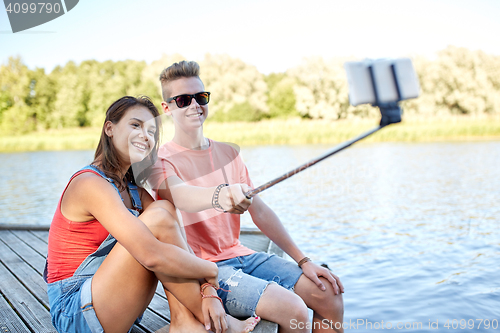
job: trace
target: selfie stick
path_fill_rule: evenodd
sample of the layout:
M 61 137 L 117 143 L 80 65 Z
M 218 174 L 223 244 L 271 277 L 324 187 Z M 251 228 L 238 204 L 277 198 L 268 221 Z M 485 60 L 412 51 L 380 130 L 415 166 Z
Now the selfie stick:
M 246 193 L 245 194 L 246 198 L 250 199 L 259 193 L 277 184 L 310 167 L 335 154 L 347 148 L 353 144 L 367 137 L 388 125 L 401 122 L 401 109 L 398 103 L 401 99 L 400 89 L 396 75 L 394 65 L 391 65 L 391 69 L 395 84 L 398 97 L 398 100 L 394 102 L 383 103 L 379 102 L 378 94 L 375 82 L 372 65 L 368 67 L 376 102 L 372 106 L 379 107 L 382 117 L 379 126 L 368 131 L 356 137 L 337 146 L 331 150 L 316 158 L 286 173 L 281 176 L 262 185 Z

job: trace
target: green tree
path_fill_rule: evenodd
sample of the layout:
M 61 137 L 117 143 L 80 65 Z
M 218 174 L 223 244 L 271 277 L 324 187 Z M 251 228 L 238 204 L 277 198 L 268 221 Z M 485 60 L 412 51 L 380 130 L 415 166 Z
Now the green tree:
M 29 69 L 24 65 L 19 57 L 14 58 L 10 57 L 7 64 L 0 67 L 0 127 L 3 134 L 13 134 L 30 132 L 36 128 L 36 113 L 30 108 L 30 104 L 33 97 L 31 87 L 31 74 Z
M 44 69 L 38 68 L 31 72 L 30 93 L 29 106 L 33 110 L 36 120 L 36 125 L 37 129 L 45 129 L 50 127 L 48 121 L 50 114 L 54 108 L 57 90 L 56 83 L 50 76 L 46 74 Z
M 176 62 L 179 62 L 183 60 L 187 60 L 183 55 L 177 54 L 169 55 L 163 54 L 161 58 L 152 62 L 144 68 L 141 74 L 142 89 L 149 94 L 148 96 L 152 98 L 156 105 L 156 101 L 159 104 L 163 100 L 161 94 L 161 87 L 159 79 L 162 70 Z M 161 107 L 158 104 L 157 107 Z
M 255 67 L 248 64 L 239 59 L 233 58 L 226 55 L 213 55 L 207 54 L 202 62 L 200 62 L 201 70 L 201 77 L 207 89 L 212 92 L 209 111 L 214 120 L 221 121 L 239 120 L 244 121 L 255 121 L 267 117 L 268 111 L 266 91 L 267 87 L 264 77 Z
M 52 128 L 75 127 L 88 125 L 85 120 L 85 115 L 88 108 L 89 90 L 92 89 L 85 84 L 85 76 L 79 71 L 79 67 L 74 62 L 70 61 L 62 68 L 56 68 L 50 76 L 57 81 L 56 87 L 57 91 L 53 109 L 47 117 L 47 127 Z
M 295 81 L 287 76 L 285 73 L 273 73 L 265 77 L 265 79 L 269 89 L 267 95 L 268 95 L 269 117 L 272 118 L 287 118 L 301 115 L 297 111 L 295 105 L 296 105 L 296 101 L 294 89 Z
M 295 95 L 297 111 L 305 118 L 334 120 L 343 119 L 359 116 L 363 117 L 374 116 L 377 112 L 365 105 L 354 107 L 350 105 L 348 97 L 348 88 L 346 76 L 343 67 L 343 59 L 335 59 L 327 61 L 320 57 L 307 58 L 299 65 L 287 71 L 287 75 L 296 82 L 293 88 Z
M 436 60 L 430 60 L 420 56 L 413 61 L 420 81 L 421 89 L 421 96 L 417 99 L 405 102 L 408 112 L 419 115 L 432 115 L 437 116 L 450 114 L 463 115 L 491 114 L 500 112 L 500 57 L 486 54 L 481 51 L 473 51 L 466 49 L 451 46 L 439 52 Z

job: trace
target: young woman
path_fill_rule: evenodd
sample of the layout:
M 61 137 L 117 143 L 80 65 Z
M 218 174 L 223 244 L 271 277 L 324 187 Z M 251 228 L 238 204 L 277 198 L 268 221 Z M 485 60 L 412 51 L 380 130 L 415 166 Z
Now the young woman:
M 61 197 L 50 228 L 47 263 L 45 274 L 53 324 L 59 332 L 127 332 L 141 317 L 154 295 L 158 281 L 162 283 L 169 302 L 171 313 L 170 332 L 206 332 L 206 328 L 218 332 L 247 332 L 253 330 L 259 319 L 251 318 L 244 322 L 226 315 L 216 292 L 218 285 L 218 269 L 215 263 L 200 259 L 190 253 L 174 207 L 167 201 L 154 201 L 142 187 L 147 169 L 156 161 L 159 142 L 159 111 L 147 97 L 137 98 L 126 96 L 116 101 L 109 107 L 93 163 L 73 175 Z M 134 174 L 134 170 L 146 170 Z

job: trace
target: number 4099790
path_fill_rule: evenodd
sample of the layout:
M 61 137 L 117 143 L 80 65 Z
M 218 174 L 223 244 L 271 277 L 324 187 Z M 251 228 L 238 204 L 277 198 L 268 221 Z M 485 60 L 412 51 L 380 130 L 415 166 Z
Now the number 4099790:
M 61 10 L 61 5 L 58 3 L 53 4 L 51 3 L 14 3 L 9 3 L 7 7 L 6 6 L 6 10 L 9 14 L 12 13 L 18 14 L 33 13 L 59 13 Z
M 497 329 L 499 325 L 497 318 L 492 320 L 486 319 L 470 319 L 467 321 L 464 319 L 458 320 L 457 318 L 452 320 L 447 320 L 443 327 L 450 329 L 480 329 L 481 327 L 485 329 Z

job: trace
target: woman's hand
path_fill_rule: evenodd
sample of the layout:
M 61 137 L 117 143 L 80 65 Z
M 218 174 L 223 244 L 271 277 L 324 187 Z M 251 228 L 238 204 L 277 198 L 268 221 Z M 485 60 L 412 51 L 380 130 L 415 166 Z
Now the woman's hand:
M 250 206 L 252 202 L 252 199 L 247 199 L 245 195 L 251 188 L 246 184 L 235 184 L 229 186 L 223 187 L 220 192 L 219 202 L 225 211 L 234 214 L 242 214 L 247 211 Z
M 207 298 L 202 298 L 202 310 L 204 321 L 205 328 L 207 331 L 211 330 L 217 333 L 224 333 L 228 330 L 228 325 L 226 317 L 226 314 L 221 302 L 218 298 Z M 203 295 L 208 295 L 217 296 L 216 290 L 212 286 L 205 288 Z

